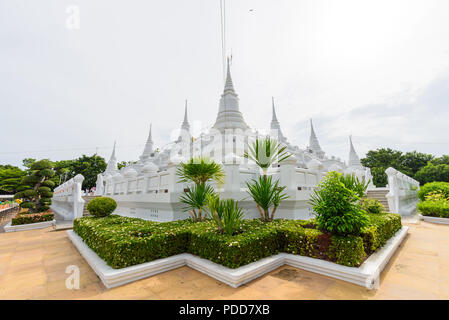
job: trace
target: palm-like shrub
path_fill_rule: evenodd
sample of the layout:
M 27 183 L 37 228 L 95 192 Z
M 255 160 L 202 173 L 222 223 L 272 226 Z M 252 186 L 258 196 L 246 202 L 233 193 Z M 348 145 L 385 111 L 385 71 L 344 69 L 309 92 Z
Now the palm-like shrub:
M 248 151 L 244 153 L 244 157 L 255 162 L 263 171 L 263 172 L 266 177 L 268 169 L 275 163 L 281 163 L 292 155 L 285 149 L 288 147 L 280 145 L 277 140 L 267 137 L 263 139 L 256 139 L 252 144 L 248 146 Z
M 346 174 L 342 175 L 341 173 L 339 180 L 345 185 L 345 187 L 353 191 L 357 194 L 359 198 L 363 198 L 365 196 L 367 188 L 368 188 L 370 181 L 364 182 L 365 181 L 361 181 L 353 174 Z
M 181 163 L 177 171 L 177 174 L 180 178 L 179 182 L 194 182 L 196 185 L 203 184 L 211 180 L 213 180 L 219 183 L 223 183 L 224 177 L 224 173 L 220 164 L 218 164 L 208 158 L 200 157 L 195 158 L 191 158 L 189 162 L 185 163 Z
M 180 202 L 186 205 L 183 209 L 188 212 L 194 221 L 203 221 L 207 216 L 202 214 L 206 203 L 207 195 L 214 194 L 213 188 L 207 184 L 208 181 L 213 180 L 219 183 L 223 183 L 224 177 L 224 173 L 221 165 L 216 163 L 208 158 L 197 157 L 190 159 L 190 161 L 186 163 L 181 163 L 179 168 L 177 170 L 177 175 L 180 177 L 179 182 L 193 182 L 194 186 L 187 189 L 185 195 L 180 196 Z
M 276 211 L 281 201 L 289 197 L 283 192 L 286 188 L 285 186 L 279 187 L 279 180 L 273 182 L 271 176 L 262 176 L 257 180 L 253 179 L 251 183 L 247 183 L 248 192 L 256 203 L 261 216 L 262 221 L 268 222 L 273 220 Z M 270 207 L 273 207 L 271 213 L 270 212 Z
M 209 212 L 210 217 L 214 220 L 217 225 L 219 232 L 229 235 L 233 235 L 238 229 L 243 218 L 244 214 L 243 210 L 239 207 L 238 202 L 233 199 L 220 200 L 218 196 L 214 194 L 209 194 L 207 197 L 207 205 Z
M 317 217 L 316 219 L 317 225 L 321 230 L 343 235 L 354 234 L 359 234 L 368 223 L 368 218 L 360 206 L 360 199 L 355 191 L 347 188 L 341 180 L 341 174 L 331 170 L 319 184 L 311 196 L 310 202 Z
M 196 184 L 192 187 L 189 187 L 186 193 L 180 196 L 180 202 L 185 204 L 183 210 L 187 211 L 190 215 L 193 220 L 197 222 L 202 221 L 206 218 L 206 215 L 203 215 L 203 210 L 207 203 L 207 196 L 215 194 L 213 188 L 205 183 L 200 184 Z

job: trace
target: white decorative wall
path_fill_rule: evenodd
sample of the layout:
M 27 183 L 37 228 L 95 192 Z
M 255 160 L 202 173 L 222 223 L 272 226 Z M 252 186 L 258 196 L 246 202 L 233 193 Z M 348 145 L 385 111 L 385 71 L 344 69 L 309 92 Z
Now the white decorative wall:
M 52 198 L 52 202 L 51 209 L 56 213 L 55 218 L 59 216 L 63 218 L 63 220 L 74 220 L 75 218 L 82 217 L 83 213 L 84 204 L 85 202 L 82 198 L 82 191 L 81 189 L 84 178 L 82 175 L 78 174 L 78 175 L 64 183 L 54 189 L 54 193 Z
M 389 207 L 389 211 L 393 213 L 397 213 L 403 215 L 410 215 L 416 211 L 416 206 L 419 201 L 418 196 L 419 186 L 420 186 L 419 182 L 395 169 L 390 167 L 386 171 L 388 178 L 388 183 L 389 191 L 386 196 L 388 201 Z

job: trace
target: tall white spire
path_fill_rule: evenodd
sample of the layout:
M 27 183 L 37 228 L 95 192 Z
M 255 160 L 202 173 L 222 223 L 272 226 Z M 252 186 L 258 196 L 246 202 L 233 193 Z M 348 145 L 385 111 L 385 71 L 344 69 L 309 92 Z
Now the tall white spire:
M 213 128 L 220 130 L 231 129 L 240 129 L 245 130 L 249 128 L 245 122 L 241 113 L 239 109 L 239 100 L 238 96 L 235 92 L 230 70 L 230 61 L 228 57 L 227 64 L 227 73 L 224 90 L 223 94 L 221 96 L 217 118 Z
M 184 118 L 183 122 L 181 126 L 181 131 L 179 136 L 177 140 L 177 142 L 181 141 L 182 139 L 186 134 L 190 136 L 190 125 L 188 121 L 187 108 L 187 99 L 185 102 L 185 109 Z
M 115 154 L 116 145 L 116 141 L 114 141 L 114 144 L 112 153 L 106 167 L 105 173 L 109 173 L 114 172 L 118 170 L 117 161 Z
M 317 137 L 314 130 L 312 119 L 310 119 L 311 132 L 309 140 L 309 147 L 314 153 L 318 155 L 319 158 L 322 158 L 324 155 L 324 153 L 321 148 Z
M 141 156 L 140 157 L 141 160 L 144 161 L 148 158 L 152 156 L 153 152 L 153 148 L 152 131 L 152 124 L 150 124 L 150 128 L 148 137 L 145 145 L 144 150 Z
M 350 143 L 349 161 L 348 165 L 350 166 L 348 167 L 362 167 L 362 165 L 353 145 L 352 138 L 351 134 L 349 137 Z
M 271 131 L 271 135 L 275 137 L 281 142 L 285 142 L 286 140 L 281 131 L 280 124 L 278 120 L 276 115 L 275 106 L 274 97 L 272 97 L 272 112 Z
M 190 131 L 190 126 L 188 121 L 187 108 L 187 99 L 185 102 L 185 110 L 184 119 L 181 127 L 185 130 Z

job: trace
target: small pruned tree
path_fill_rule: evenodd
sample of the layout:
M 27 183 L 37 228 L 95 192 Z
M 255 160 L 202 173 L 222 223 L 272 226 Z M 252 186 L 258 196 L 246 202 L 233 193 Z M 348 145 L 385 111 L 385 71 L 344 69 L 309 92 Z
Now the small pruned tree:
M 48 210 L 51 203 L 51 199 L 53 195 L 52 188 L 54 187 L 54 183 L 50 179 L 55 175 L 55 171 L 53 169 L 53 164 L 48 158 L 31 163 L 29 170 L 29 174 L 23 178 L 21 184 L 27 188 L 15 194 L 15 199 L 25 199 L 21 204 L 21 208 L 28 208 L 30 212 L 42 212 Z
M 184 210 L 188 212 L 194 221 L 202 221 L 206 218 L 206 214 L 203 215 L 208 195 L 214 194 L 213 188 L 206 183 L 212 180 L 222 184 L 224 180 L 224 173 L 221 165 L 216 163 L 208 158 L 197 157 L 190 159 L 190 161 L 186 163 L 181 163 L 179 168 L 177 170 L 177 174 L 180 178 L 178 182 L 191 183 L 193 182 L 193 186 L 187 188 L 185 195 L 180 196 L 180 201 L 185 204 Z
M 283 192 L 286 188 L 285 186 L 279 187 L 279 180 L 273 182 L 271 176 L 262 176 L 257 180 L 253 179 L 251 183 L 247 182 L 248 192 L 256 203 L 258 209 L 261 216 L 261 220 L 265 222 L 273 221 L 274 215 L 281 201 L 289 197 Z M 270 214 L 270 208 L 272 209 Z
M 272 177 L 268 175 L 268 170 L 273 164 L 282 162 L 293 155 L 286 150 L 287 147 L 278 143 L 277 140 L 267 137 L 263 139 L 257 139 L 248 147 L 248 151 L 244 153 L 244 157 L 256 163 L 263 170 L 263 175 L 258 180 L 252 179 L 251 183 L 246 183 L 248 190 L 248 192 L 256 203 L 261 216 L 261 221 L 268 222 L 274 220 L 274 215 L 281 201 L 288 198 L 287 194 L 283 193 L 286 187 L 284 186 L 279 186 L 279 180 L 273 181 Z M 270 212 L 270 207 L 273 207 L 271 213 Z

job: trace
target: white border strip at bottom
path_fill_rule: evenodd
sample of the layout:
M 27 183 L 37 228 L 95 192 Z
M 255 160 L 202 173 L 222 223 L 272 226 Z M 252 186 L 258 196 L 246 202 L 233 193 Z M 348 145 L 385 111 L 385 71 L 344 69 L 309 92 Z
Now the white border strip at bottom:
M 442 218 L 438 217 L 424 216 L 420 214 L 419 217 L 419 219 L 427 222 L 441 224 L 445 224 L 449 225 L 449 218 Z
M 281 253 L 235 269 L 229 268 L 191 254 L 185 253 L 137 265 L 119 269 L 113 269 L 92 250 L 84 242 L 72 229 L 67 231 L 68 237 L 93 269 L 107 288 L 112 288 L 186 265 L 231 286 L 236 288 L 269 272 L 285 264 L 309 271 L 356 284 L 371 289 L 378 289 L 379 275 L 408 233 L 408 226 L 403 226 L 386 244 L 382 249 L 372 255 L 359 267 L 348 267 L 318 259 L 285 253 Z
M 6 233 L 11 232 L 23 231 L 46 228 L 52 226 L 55 224 L 55 220 L 51 220 L 51 221 L 40 222 L 36 223 L 23 224 L 19 225 L 11 225 L 11 220 L 6 226 L 5 224 L 4 229 Z

